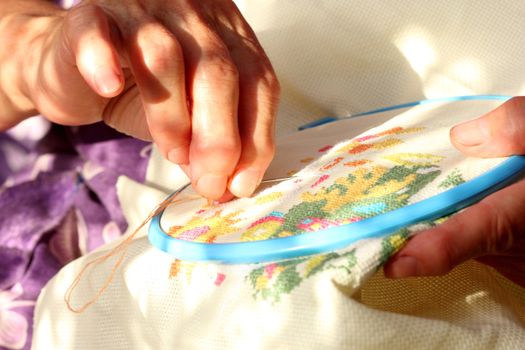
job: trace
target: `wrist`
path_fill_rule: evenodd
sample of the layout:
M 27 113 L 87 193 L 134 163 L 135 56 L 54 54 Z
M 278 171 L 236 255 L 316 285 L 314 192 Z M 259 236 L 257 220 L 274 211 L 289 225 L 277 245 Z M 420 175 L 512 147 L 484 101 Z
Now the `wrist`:
M 36 105 L 31 97 L 31 90 L 37 82 L 38 69 L 46 44 L 55 31 L 58 22 L 61 18 L 63 11 L 58 8 L 51 7 L 47 4 L 42 7 L 42 13 L 37 13 L 35 8 L 31 9 L 24 7 L 16 9 L 10 13 L 3 13 L 0 7 L 0 41 L 3 45 L 0 54 L 0 130 L 4 130 L 37 113 Z M 38 7 L 42 1 L 38 1 L 33 4 Z

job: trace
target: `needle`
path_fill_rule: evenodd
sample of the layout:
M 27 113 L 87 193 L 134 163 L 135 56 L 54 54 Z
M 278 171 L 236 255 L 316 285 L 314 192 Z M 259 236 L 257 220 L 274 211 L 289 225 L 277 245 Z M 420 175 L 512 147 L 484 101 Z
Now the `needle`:
M 279 182 L 284 181 L 295 177 L 293 176 L 289 177 L 283 177 L 275 178 L 265 179 L 260 183 L 266 183 Z

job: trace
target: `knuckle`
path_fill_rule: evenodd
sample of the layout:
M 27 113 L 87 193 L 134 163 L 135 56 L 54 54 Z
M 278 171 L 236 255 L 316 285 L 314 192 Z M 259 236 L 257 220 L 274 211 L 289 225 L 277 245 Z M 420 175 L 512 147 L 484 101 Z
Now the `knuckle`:
M 249 140 L 243 140 L 242 154 L 241 159 L 239 163 L 248 166 L 250 166 L 254 164 L 258 164 L 259 166 L 266 167 L 270 164 L 275 154 L 276 149 L 273 140 L 269 139 L 264 139 L 263 141 Z
M 489 222 L 487 226 L 486 239 L 484 238 L 482 250 L 487 253 L 493 253 L 505 251 L 511 248 L 514 242 L 514 229 L 513 221 L 507 210 L 501 209 L 506 207 L 499 205 L 491 200 L 483 200 L 478 205 L 487 213 L 486 217 Z
M 163 111 L 152 114 L 147 117 L 149 129 L 155 137 L 164 140 L 169 143 L 187 142 L 191 137 L 191 125 L 189 119 L 183 118 L 173 118 L 173 115 L 168 112 Z
M 68 11 L 61 28 L 61 38 L 64 40 L 59 48 L 61 54 L 65 54 L 66 61 L 70 63 L 74 60 L 81 70 L 91 65 L 93 61 L 102 61 L 106 56 L 108 47 L 113 46 L 111 39 L 111 28 L 109 16 L 102 7 L 97 5 L 96 4 L 82 4 Z
M 248 72 L 252 75 L 256 76 L 266 85 L 271 88 L 280 89 L 279 82 L 276 75 L 272 65 L 268 57 L 262 52 L 257 52 L 250 61 L 248 60 L 251 66 Z
M 439 240 L 435 251 L 440 253 L 436 256 L 438 257 L 436 267 L 437 271 L 434 272 L 437 274 L 443 274 L 449 271 L 460 262 L 462 257 L 456 246 L 452 240 L 444 238 L 451 234 L 450 227 L 456 225 L 446 225 L 446 227 L 441 227 L 442 231 L 442 239 Z M 454 223 L 460 225 L 459 221 L 454 216 L 448 220 Z
M 160 122 L 155 125 L 154 129 L 150 127 L 155 136 L 162 139 L 169 143 L 187 143 L 191 136 L 191 130 L 190 126 L 185 123 L 178 123 L 174 125 L 170 122 L 166 122 L 164 123 Z
M 200 69 L 200 73 L 197 79 L 201 82 L 208 83 L 216 82 L 225 83 L 237 84 L 239 80 L 239 72 L 235 64 L 227 52 L 220 52 L 215 52 L 207 55 L 202 61 Z
M 504 131 L 504 136 L 507 140 L 507 144 L 512 148 L 511 151 L 522 153 L 525 152 L 525 97 L 514 97 L 507 102 L 504 111 L 504 120 L 496 125 L 499 132 Z M 499 125 L 501 123 L 504 125 Z
M 252 59 L 253 60 L 248 60 L 248 67 L 244 68 L 246 77 L 251 81 L 255 81 L 257 84 L 261 84 L 268 90 L 276 94 L 280 94 L 281 88 L 280 83 L 270 62 L 268 58 L 264 55 L 259 55 Z
M 506 104 L 512 107 L 513 108 L 520 108 L 524 106 L 525 104 L 525 96 L 516 96 L 509 99 Z
M 279 81 L 276 75 L 272 72 L 272 75 L 268 83 L 270 89 L 275 95 L 279 96 L 281 92 L 281 86 Z
M 205 138 L 200 142 L 196 146 L 196 151 L 200 154 L 216 154 L 228 156 L 229 155 L 235 155 L 239 154 L 241 148 L 240 143 L 238 139 L 234 137 L 223 137 L 219 138 L 215 138 L 211 139 L 209 138 Z
M 180 127 L 175 128 L 173 133 L 169 138 L 173 143 L 182 144 L 189 144 L 191 140 L 191 129 L 189 125 L 184 125 Z
M 261 143 L 258 147 L 257 152 L 257 156 L 261 161 L 269 163 L 273 158 L 275 154 L 276 150 L 274 142 L 270 140 L 265 140 L 265 141 Z
M 274 142 L 270 142 L 263 148 L 262 155 L 262 156 L 269 159 L 273 159 L 273 158 L 275 155 L 276 151 L 276 147 Z
M 525 134 L 525 130 L 521 131 L 522 130 L 515 130 L 515 132 L 512 132 L 505 136 L 507 140 L 507 144 L 505 145 L 508 149 L 509 150 L 505 153 L 512 154 L 517 154 L 515 153 L 523 154 L 525 151 L 525 139 L 524 141 Z
M 89 4 L 82 4 L 73 8 L 69 10 L 65 18 L 64 23 L 65 29 L 69 32 L 73 34 L 79 34 L 77 32 L 79 26 L 93 25 L 94 24 L 98 26 L 102 25 L 105 17 L 105 12 L 97 5 L 87 3 Z
M 274 94 L 279 95 L 281 90 L 280 82 L 279 81 L 274 71 L 269 62 L 265 64 L 264 65 L 262 75 L 262 79 L 261 79 L 263 83 L 267 88 L 269 90 Z
M 281 91 L 281 85 L 270 63 L 264 61 L 254 67 L 245 73 L 245 81 L 243 85 L 247 86 L 248 94 L 257 94 L 262 93 L 261 98 L 258 99 L 260 103 L 265 104 L 271 111 L 275 110 L 279 103 Z
M 274 111 L 277 107 L 279 103 L 280 99 L 281 88 L 280 83 L 276 76 L 274 74 L 273 77 L 268 80 L 269 98 L 269 102 L 268 102 L 271 106 Z
M 159 74 L 172 74 L 173 70 L 180 65 L 182 54 L 182 50 L 178 42 L 173 35 L 165 30 L 161 29 L 156 31 L 153 34 L 154 40 L 150 40 L 146 39 L 143 51 L 144 63 L 150 71 Z
M 65 21 L 66 25 L 71 26 L 80 21 L 84 22 L 83 18 L 93 14 L 96 7 L 96 6 L 89 4 L 85 4 L 78 6 L 74 7 L 68 11 L 66 18 L 65 16 Z

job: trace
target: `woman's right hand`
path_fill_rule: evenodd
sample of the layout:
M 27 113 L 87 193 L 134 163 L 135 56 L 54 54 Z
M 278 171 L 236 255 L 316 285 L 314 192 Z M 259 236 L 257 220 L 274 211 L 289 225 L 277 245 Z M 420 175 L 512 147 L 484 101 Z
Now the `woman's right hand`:
M 16 43 L 19 80 L 18 89 L 11 100 L 25 110 L 35 110 L 54 122 L 66 125 L 90 124 L 101 120 L 120 131 L 138 138 L 154 141 L 167 159 L 178 164 L 185 164 L 194 186 L 201 195 L 211 199 L 220 199 L 228 190 L 236 196 L 249 196 L 259 184 L 274 154 L 274 122 L 279 96 L 279 85 L 271 65 L 253 32 L 231 0 L 121 0 L 88 0 L 70 10 L 35 16 L 26 10 L 2 20 L 7 27 L 11 24 L 11 33 L 28 38 L 26 47 Z M 0 36 L 5 37 L 8 31 L 4 30 Z

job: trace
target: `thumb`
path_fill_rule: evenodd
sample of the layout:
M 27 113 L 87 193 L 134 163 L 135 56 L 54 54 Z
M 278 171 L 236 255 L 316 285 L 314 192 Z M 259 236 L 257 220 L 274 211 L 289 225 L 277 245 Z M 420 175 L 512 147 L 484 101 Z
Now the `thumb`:
M 496 157 L 520 154 L 521 155 L 525 154 L 525 97 L 514 97 L 495 109 L 477 119 L 465 122 L 457 125 L 451 129 L 450 134 L 451 141 L 457 149 L 467 155 L 478 157 Z
M 81 5 L 69 11 L 65 24 L 65 32 L 70 51 L 81 75 L 89 86 L 99 95 L 103 97 L 113 97 L 119 94 L 122 90 L 124 86 L 124 80 L 117 51 L 111 37 L 111 31 L 108 17 L 100 7 L 93 5 Z

